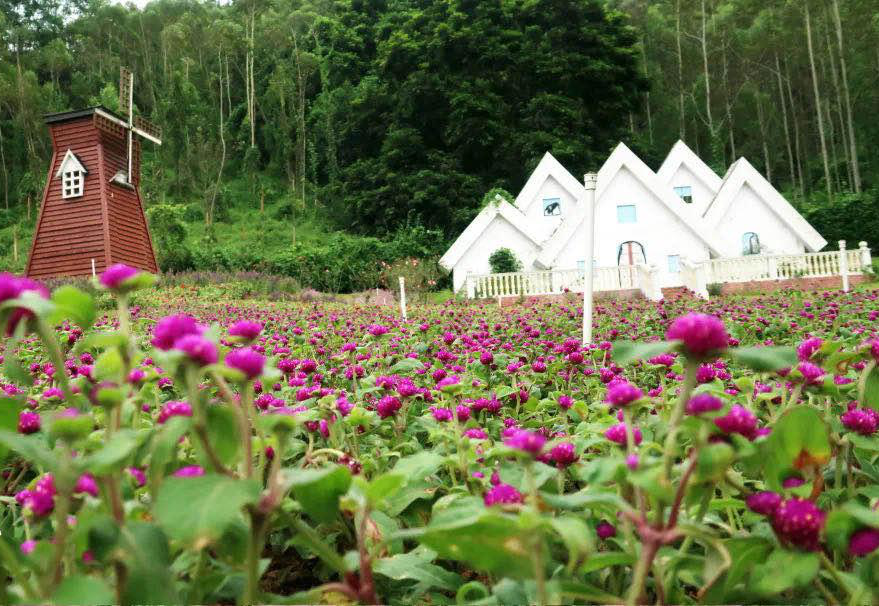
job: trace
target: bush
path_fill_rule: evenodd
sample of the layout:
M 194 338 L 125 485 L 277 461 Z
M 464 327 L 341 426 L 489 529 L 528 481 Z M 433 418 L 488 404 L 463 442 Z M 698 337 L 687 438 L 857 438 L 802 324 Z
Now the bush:
M 426 302 L 428 292 L 435 290 L 442 274 L 436 258 L 422 260 L 415 258 L 403 258 L 388 264 L 383 262 L 382 283 L 384 287 L 391 291 L 398 297 L 399 293 L 399 278 L 404 277 L 407 297 L 410 301 L 421 302 Z
M 493 252 L 489 258 L 489 262 L 492 273 L 507 273 L 521 271 L 522 265 L 513 252 L 507 248 L 500 248 Z
M 194 269 L 195 263 L 191 249 L 187 245 L 186 207 L 182 205 L 168 204 L 157 204 L 146 211 L 158 264 L 162 271 L 174 271 L 179 272 Z

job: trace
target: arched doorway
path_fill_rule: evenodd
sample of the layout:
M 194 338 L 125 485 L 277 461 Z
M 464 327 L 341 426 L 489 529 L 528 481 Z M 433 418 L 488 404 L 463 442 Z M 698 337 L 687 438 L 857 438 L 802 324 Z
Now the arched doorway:
M 626 241 L 619 245 L 617 257 L 619 283 L 618 288 L 623 289 L 633 288 L 636 283 L 635 266 L 639 264 L 646 264 L 646 257 L 643 245 L 639 242 L 635 241 Z
M 760 254 L 761 248 L 759 237 L 755 232 L 745 232 L 742 237 L 742 255 L 753 255 Z

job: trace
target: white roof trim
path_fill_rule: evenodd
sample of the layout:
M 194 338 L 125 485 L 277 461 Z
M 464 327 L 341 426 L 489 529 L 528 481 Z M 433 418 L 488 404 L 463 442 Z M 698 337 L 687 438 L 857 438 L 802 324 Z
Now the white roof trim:
M 534 245 L 539 247 L 539 242 L 531 228 L 525 216 L 520 210 L 509 203 L 502 196 L 497 195 L 494 200 L 484 207 L 441 258 L 439 264 L 447 270 L 451 271 L 473 244 L 480 238 L 496 217 L 500 216 L 507 221 L 531 241 Z
M 602 196 L 613 179 L 622 168 L 626 168 L 650 191 L 701 241 L 713 252 L 717 254 L 717 249 L 706 236 L 710 231 L 704 223 L 702 218 L 689 207 L 683 203 L 670 187 L 660 181 L 655 173 L 636 155 L 624 143 L 620 142 L 598 172 L 596 195 L 596 204 L 600 203 Z M 545 243 L 542 251 L 535 261 L 536 266 L 545 269 L 550 269 L 583 220 L 584 216 L 582 205 L 578 204 L 577 212 L 567 216 L 560 226 Z
M 803 217 L 771 184 L 752 164 L 742 157 L 732 164 L 724 180 L 722 186 L 704 213 L 704 218 L 711 229 L 716 230 L 723 228 L 719 224 L 731 204 L 742 187 L 747 184 L 752 188 L 764 204 L 790 228 L 804 243 L 810 252 L 818 252 L 828 243 Z
M 671 186 L 685 185 L 671 182 L 679 166 L 683 165 L 690 169 L 703 184 L 711 190 L 714 195 L 718 192 L 722 184 L 722 179 L 688 146 L 682 140 L 678 140 L 671 149 L 656 174 L 661 181 Z
M 582 200 L 585 191 L 582 184 L 550 153 L 546 152 L 516 198 L 514 204 L 521 212 L 526 213 L 529 207 L 534 201 L 545 181 L 550 177 L 554 178 L 577 201 Z
M 68 148 L 55 174 L 55 178 L 59 178 L 63 173 L 78 170 L 84 174 L 88 174 L 87 170 L 76 155 Z

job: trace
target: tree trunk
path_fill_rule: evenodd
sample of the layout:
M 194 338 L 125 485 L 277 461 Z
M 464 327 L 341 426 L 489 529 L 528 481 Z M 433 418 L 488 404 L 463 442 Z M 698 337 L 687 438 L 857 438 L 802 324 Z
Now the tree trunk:
M 803 172 L 802 161 L 801 139 L 798 118 L 792 90 L 788 61 L 785 61 L 786 77 L 785 79 L 788 97 L 790 102 L 792 123 L 793 123 L 796 161 L 799 178 L 799 187 L 801 196 L 805 196 L 806 188 L 806 180 Z
M 737 157 L 734 134 L 734 124 L 730 99 L 728 80 L 728 61 L 727 59 L 726 36 L 724 35 L 722 42 L 723 80 L 725 103 L 726 118 L 729 135 L 730 145 L 732 157 L 732 161 L 735 161 Z
M 813 89 L 815 100 L 815 105 L 816 117 L 818 129 L 828 200 L 832 202 L 832 187 L 827 146 L 824 129 L 818 80 L 812 41 L 811 22 L 809 7 L 809 2 L 808 0 L 803 3 L 804 9 L 804 14 L 807 42 L 807 48 L 812 78 Z
M 650 98 L 650 92 L 649 87 L 645 94 L 645 105 L 648 130 L 648 136 L 650 144 L 653 145 L 653 128 Z M 645 74 L 645 76 L 649 83 L 650 75 L 646 47 L 646 34 L 642 39 L 642 52 Z
M 785 140 L 789 164 L 789 169 L 791 186 L 794 191 L 798 191 L 795 168 L 789 128 L 787 110 L 784 91 L 777 53 L 775 59 L 777 82 L 785 136 Z
M 9 211 L 9 184 L 8 171 L 5 156 L 5 151 L 3 143 L 3 139 L 2 124 L 0 124 L 0 167 L 2 167 L 3 175 L 3 183 L 4 205 L 5 209 Z
M 303 74 L 301 57 L 298 45 L 298 35 L 294 32 L 293 36 L 297 73 L 297 118 L 299 134 L 297 142 L 297 166 L 298 178 L 300 182 L 300 192 L 301 206 L 304 210 L 306 203 L 305 185 L 306 183 L 305 173 L 306 167 L 306 137 L 305 114 L 305 83 Z
M 852 163 L 849 154 L 849 147 L 847 141 L 847 137 L 845 120 L 843 114 L 843 105 L 842 96 L 833 49 L 831 41 L 829 28 L 825 33 L 830 72 L 836 97 L 836 113 L 839 120 L 839 129 L 846 166 L 848 189 L 850 192 L 853 187 Z M 832 128 L 831 137 L 831 141 L 834 141 L 834 136 L 835 128 L 829 102 L 828 100 L 828 121 Z M 834 145 L 834 157 L 836 154 L 835 143 Z
M 713 119 L 711 109 L 711 97 L 707 43 L 707 32 L 706 27 L 707 23 L 706 4 L 705 0 L 701 0 L 701 32 L 700 41 L 703 63 L 703 73 L 705 93 L 706 119 L 713 145 L 715 134 Z
M 761 95 L 758 91 L 755 96 L 759 129 L 760 130 L 762 146 L 764 158 L 764 170 L 767 180 L 772 181 L 772 175 L 770 159 L 767 140 L 768 140 L 768 135 L 766 131 L 766 127 L 763 110 L 763 104 Z
M 862 188 L 857 148 L 849 90 L 843 40 L 843 33 L 839 9 L 838 0 L 832 0 L 832 10 L 838 46 L 844 105 L 845 105 L 849 149 L 854 189 L 859 194 Z
M 678 76 L 679 106 L 679 138 L 684 141 L 685 135 L 685 130 L 684 89 L 682 59 L 681 32 L 681 0 L 677 0 L 676 5 L 676 44 L 677 54 Z
M 250 47 L 250 96 L 250 110 L 251 120 L 250 124 L 251 144 L 251 148 L 256 147 L 255 142 L 255 114 L 256 106 L 255 83 L 255 2 L 251 9 L 251 24 Z
M 208 207 L 206 215 L 206 222 L 208 226 L 212 226 L 216 202 L 221 182 L 226 156 L 226 146 L 224 132 L 223 91 L 223 60 L 221 55 L 218 51 L 219 83 L 218 81 L 219 117 L 219 134 L 221 145 L 221 156 L 216 181 L 211 189 Z

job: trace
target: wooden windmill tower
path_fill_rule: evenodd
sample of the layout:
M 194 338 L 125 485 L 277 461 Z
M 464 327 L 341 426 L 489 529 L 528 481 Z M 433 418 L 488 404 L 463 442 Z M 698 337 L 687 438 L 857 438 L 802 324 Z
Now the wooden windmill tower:
M 120 78 L 120 115 L 100 106 L 48 115 L 44 119 L 49 126 L 53 147 L 53 152 L 39 216 L 27 267 L 27 275 L 36 278 L 63 276 L 88 276 L 118 262 L 153 272 L 158 269 L 138 187 L 140 182 L 140 138 L 161 145 L 160 128 L 133 114 L 133 74 L 122 67 Z

